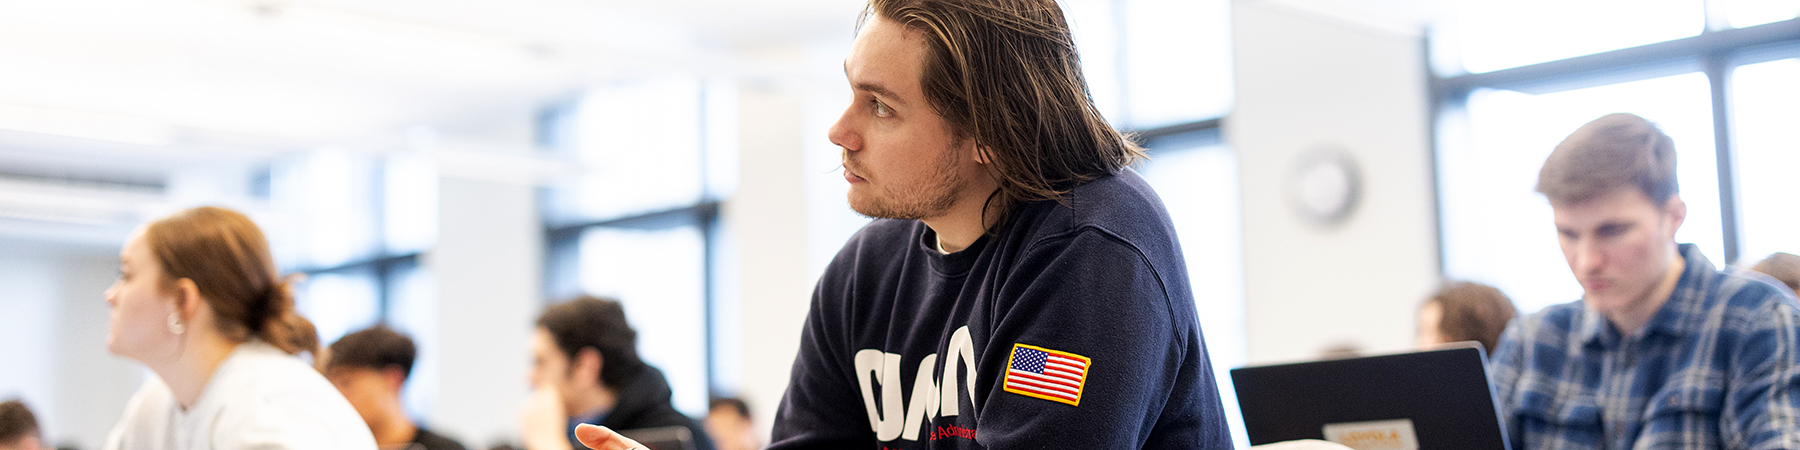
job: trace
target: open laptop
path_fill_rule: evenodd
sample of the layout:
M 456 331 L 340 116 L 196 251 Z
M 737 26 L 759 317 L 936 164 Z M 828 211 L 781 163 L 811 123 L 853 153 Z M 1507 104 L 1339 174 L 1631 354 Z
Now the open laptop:
M 1230 371 L 1251 445 L 1303 439 L 1327 440 L 1362 450 L 1414 450 L 1419 449 L 1508 450 L 1509 446 L 1486 374 L 1485 354 L 1477 344 L 1468 343 L 1427 351 L 1301 363 L 1241 368 Z
M 695 450 L 692 434 L 688 428 L 680 426 L 669 426 L 665 427 L 648 428 L 619 431 L 620 434 L 644 445 L 650 450 Z

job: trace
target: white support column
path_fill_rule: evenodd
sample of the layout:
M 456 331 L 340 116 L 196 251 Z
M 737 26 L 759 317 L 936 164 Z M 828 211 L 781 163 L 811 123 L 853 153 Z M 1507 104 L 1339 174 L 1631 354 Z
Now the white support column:
M 803 159 L 802 106 L 797 96 L 773 85 L 740 87 L 740 186 L 736 196 L 725 205 L 723 213 L 736 232 L 741 317 L 733 318 L 741 323 L 741 347 L 716 349 L 720 352 L 743 352 L 742 396 L 753 406 L 756 423 L 766 431 L 785 388 L 809 302 L 812 282 L 807 271 L 807 232 Z
M 435 273 L 439 291 L 438 320 L 439 387 L 430 425 L 475 447 L 483 448 L 499 439 L 516 439 L 517 415 L 528 394 L 529 339 L 534 320 L 543 306 L 541 279 L 543 252 L 543 228 L 537 206 L 536 188 L 532 185 L 445 177 L 440 182 L 439 240 L 436 248 L 424 257 L 424 265 Z

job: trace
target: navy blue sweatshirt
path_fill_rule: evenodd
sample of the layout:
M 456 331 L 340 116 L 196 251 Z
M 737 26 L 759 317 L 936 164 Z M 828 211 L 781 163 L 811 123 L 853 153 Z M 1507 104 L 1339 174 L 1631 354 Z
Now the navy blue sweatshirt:
M 936 253 L 934 233 L 917 220 L 875 220 L 856 234 L 836 256 L 817 285 L 789 383 L 774 425 L 771 449 L 1184 448 L 1228 449 L 1232 446 L 1201 333 L 1186 269 L 1171 221 L 1156 194 L 1133 170 L 1079 185 L 1062 202 L 1044 201 L 1021 204 L 1005 224 L 959 253 Z

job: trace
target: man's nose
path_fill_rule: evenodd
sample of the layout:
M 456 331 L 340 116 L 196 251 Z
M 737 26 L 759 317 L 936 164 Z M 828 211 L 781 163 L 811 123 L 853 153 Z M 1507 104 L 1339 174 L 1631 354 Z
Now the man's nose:
M 1578 274 L 1588 274 L 1594 272 L 1598 272 L 1604 266 L 1605 260 L 1604 253 L 1597 242 L 1591 239 L 1584 240 L 1576 246 L 1576 267 Z
M 831 142 L 847 151 L 853 151 L 860 150 L 861 146 L 861 140 L 860 135 L 853 130 L 854 121 L 851 116 L 851 109 L 847 109 L 843 115 L 832 125 L 828 131 L 828 137 Z

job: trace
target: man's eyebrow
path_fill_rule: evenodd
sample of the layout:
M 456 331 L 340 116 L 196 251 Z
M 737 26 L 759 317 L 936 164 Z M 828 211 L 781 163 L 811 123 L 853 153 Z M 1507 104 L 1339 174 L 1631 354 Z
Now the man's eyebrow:
M 867 91 L 875 93 L 887 98 L 889 102 L 900 105 L 905 105 L 905 102 L 897 95 L 890 90 L 878 84 L 870 83 L 856 83 L 855 88 L 859 90 Z
M 879 84 L 866 82 L 860 83 L 853 83 L 853 89 L 872 92 L 888 98 L 891 103 L 903 106 L 907 104 L 896 94 L 892 91 Z M 844 70 L 848 78 L 848 63 L 846 60 Z

